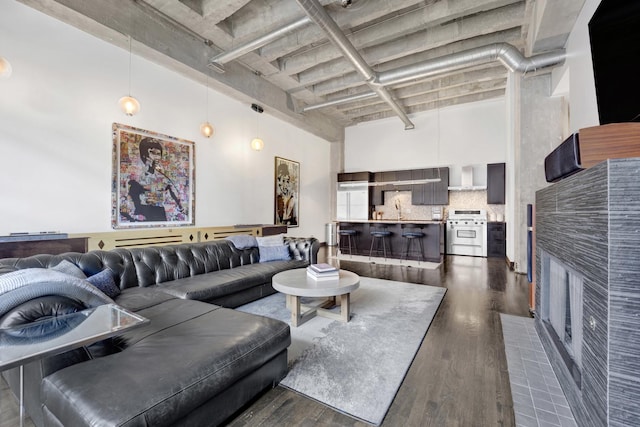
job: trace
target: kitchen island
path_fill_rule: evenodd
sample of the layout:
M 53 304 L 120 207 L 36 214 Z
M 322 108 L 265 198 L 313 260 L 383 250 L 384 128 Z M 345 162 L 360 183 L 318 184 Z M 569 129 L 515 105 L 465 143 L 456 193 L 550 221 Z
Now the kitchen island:
M 408 240 L 402 236 L 404 230 L 410 229 L 423 232 L 425 236 L 421 238 L 423 245 L 423 260 L 433 262 L 441 262 L 444 252 L 445 244 L 444 240 L 445 232 L 444 222 L 440 221 L 420 220 L 348 220 L 336 221 L 339 229 L 352 229 L 357 231 L 355 237 L 357 249 L 352 247 L 354 255 L 369 256 L 372 241 L 371 230 L 384 229 L 392 233 L 387 239 L 387 258 L 403 259 Z M 420 260 L 419 245 L 417 241 L 412 244 L 407 260 Z M 346 238 L 341 238 L 339 242 L 340 253 L 349 254 L 348 242 Z M 383 256 L 379 254 L 375 256 Z

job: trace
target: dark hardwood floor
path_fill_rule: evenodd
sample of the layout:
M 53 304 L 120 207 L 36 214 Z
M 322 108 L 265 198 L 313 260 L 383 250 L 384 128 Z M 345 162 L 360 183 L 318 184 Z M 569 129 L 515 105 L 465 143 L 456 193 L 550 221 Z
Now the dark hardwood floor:
M 432 270 L 341 261 L 339 266 L 362 276 L 446 287 L 447 293 L 382 425 L 388 426 L 514 426 L 515 422 L 499 313 L 528 316 L 528 284 L 525 276 L 511 273 L 502 259 L 448 256 L 439 269 Z M 228 423 L 231 426 L 368 426 L 312 400 L 279 386 L 260 396 L 253 404 Z M 320 253 L 320 261 L 326 261 L 328 252 L 335 249 L 324 247 Z
M 503 259 L 448 256 L 439 269 L 432 270 L 341 261 L 340 267 L 354 272 L 362 276 L 445 287 L 448 291 L 384 421 L 382 426 L 514 426 L 515 423 L 499 313 L 528 316 L 528 284 L 525 277 L 509 271 Z M 229 426 L 368 426 L 312 400 L 280 387 L 264 393 L 246 409 L 229 422 Z M 4 382 L 0 380 L 0 427 L 17 425 L 17 407 Z M 320 252 L 320 261 L 327 261 L 327 254 L 334 249 L 323 247 Z

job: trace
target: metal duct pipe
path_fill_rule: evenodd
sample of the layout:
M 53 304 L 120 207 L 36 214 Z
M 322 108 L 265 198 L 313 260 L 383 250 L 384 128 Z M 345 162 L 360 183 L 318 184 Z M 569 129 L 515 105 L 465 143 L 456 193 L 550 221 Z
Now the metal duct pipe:
M 372 90 L 386 102 L 405 124 L 405 129 L 413 129 L 415 126 L 410 120 L 405 112 L 393 98 L 392 94 L 383 86 L 377 82 L 377 75 L 355 48 L 317 0 L 295 0 L 305 12 L 309 18 L 325 32 L 337 48 L 341 50 L 346 59 L 350 61 L 356 69 L 364 78 L 366 83 L 370 86 Z
M 565 54 L 563 50 L 554 52 L 546 53 L 526 58 L 513 46 L 507 43 L 497 43 L 459 52 L 439 58 L 429 60 L 392 70 L 385 71 L 378 74 L 378 82 L 383 85 L 392 85 L 423 78 L 467 67 L 499 61 L 512 72 L 521 72 L 525 73 L 529 71 L 560 63 L 564 60 Z
M 511 71 L 524 73 L 560 63 L 565 59 L 565 51 L 561 50 L 537 55 L 526 59 L 515 47 L 507 43 L 496 43 L 485 46 L 464 51 L 379 73 L 374 81 L 383 86 L 392 85 L 425 78 L 444 73 L 472 66 L 485 64 L 491 62 L 498 61 Z M 372 96 L 374 92 L 366 92 L 357 95 L 345 97 L 324 103 L 306 106 L 300 110 L 304 112 L 328 106 L 333 106 L 356 101 Z
M 221 73 L 225 73 L 224 64 L 229 62 L 243 55 L 259 48 L 273 41 L 282 37 L 291 32 L 301 28 L 311 23 L 312 22 L 309 17 L 304 17 L 300 19 L 275 30 L 256 39 L 248 42 L 229 51 L 218 55 L 210 60 L 209 66 Z
M 377 96 L 376 92 L 370 91 L 372 92 L 364 92 L 360 94 L 348 96 L 349 97 L 339 98 L 321 103 L 316 104 L 307 106 L 302 109 L 303 112 L 313 111 L 314 110 L 342 104 L 346 102 L 353 102 L 358 100 L 362 100 L 372 98 Z

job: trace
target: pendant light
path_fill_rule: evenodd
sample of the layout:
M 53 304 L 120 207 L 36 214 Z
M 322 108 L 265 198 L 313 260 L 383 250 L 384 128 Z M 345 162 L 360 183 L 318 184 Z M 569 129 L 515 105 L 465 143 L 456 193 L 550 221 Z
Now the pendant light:
M 3 79 L 7 79 L 11 76 L 12 72 L 12 67 L 10 63 L 6 58 L 2 57 L 0 57 L 0 78 Z
M 200 130 L 201 134 L 207 138 L 209 138 L 214 135 L 214 130 L 213 126 L 209 123 L 208 119 L 209 107 L 208 97 L 209 93 L 209 88 L 208 84 L 209 80 L 209 72 L 207 68 L 206 85 L 206 115 L 205 120 L 200 126 Z
M 259 122 L 258 115 L 256 122 L 257 122 L 256 129 L 256 135 L 257 135 L 251 142 L 251 148 L 255 151 L 259 151 L 263 149 L 264 147 L 264 142 L 259 137 Z M 254 103 L 251 106 L 252 109 L 259 114 L 263 113 L 264 109 L 259 105 Z
M 128 95 L 121 98 L 118 102 L 120 107 L 127 116 L 132 116 L 138 113 L 140 109 L 140 104 L 137 99 L 131 96 L 131 62 L 132 58 L 131 47 L 131 37 L 129 34 L 129 88 Z

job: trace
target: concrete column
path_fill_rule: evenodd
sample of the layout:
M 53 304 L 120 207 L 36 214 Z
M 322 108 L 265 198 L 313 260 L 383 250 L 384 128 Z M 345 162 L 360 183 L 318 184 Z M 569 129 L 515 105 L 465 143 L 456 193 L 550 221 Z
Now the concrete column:
M 344 137 L 341 141 L 330 143 L 330 188 L 329 186 L 330 195 L 329 199 L 331 204 L 327 210 L 330 214 L 329 221 L 335 220 L 336 216 L 337 195 L 336 191 L 337 187 L 337 174 L 344 171 Z
M 544 161 L 545 157 L 564 140 L 568 118 L 568 111 L 564 97 L 552 97 L 552 84 L 551 73 L 520 78 L 519 120 L 519 142 L 514 150 L 518 155 L 514 155 L 515 173 L 514 179 L 516 187 L 514 194 L 513 213 L 514 217 L 510 224 L 514 239 L 514 254 L 515 270 L 520 273 L 526 273 L 527 249 L 527 217 L 526 204 L 535 204 L 535 192 L 549 185 L 545 180 Z
M 520 129 L 520 88 L 521 74 L 509 72 L 507 80 L 506 96 L 507 136 L 506 156 L 505 197 L 505 220 L 507 224 L 506 248 L 507 252 L 507 258 L 514 263 L 517 261 L 517 251 L 518 245 L 516 245 L 515 208 L 519 187 L 517 181 L 517 166 L 519 163 Z M 516 263 L 515 267 L 519 267 Z

